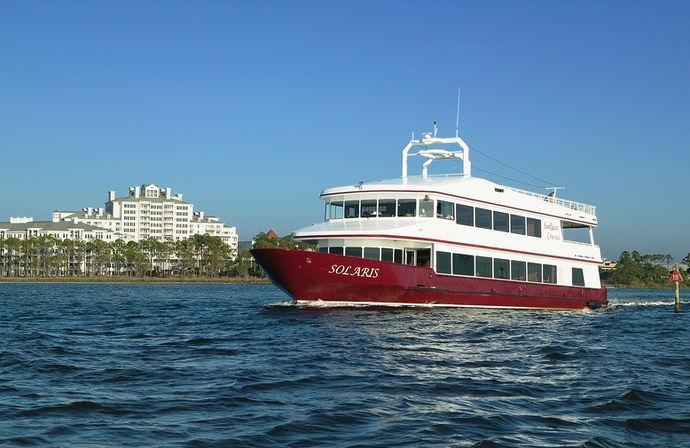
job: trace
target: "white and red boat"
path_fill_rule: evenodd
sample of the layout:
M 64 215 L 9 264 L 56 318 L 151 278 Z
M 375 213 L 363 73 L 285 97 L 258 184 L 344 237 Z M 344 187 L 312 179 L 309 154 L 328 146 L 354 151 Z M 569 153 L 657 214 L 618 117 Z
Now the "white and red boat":
M 598 308 L 607 304 L 607 290 L 601 286 L 598 268 L 602 261 L 599 247 L 593 243 L 593 229 L 597 224 L 595 207 L 555 197 L 555 192 L 547 195 L 516 189 L 471 176 L 470 147 L 460 138 L 438 138 L 435 131 L 410 141 L 402 152 L 402 175 L 400 179 L 331 188 L 322 191 L 321 197 L 325 202 L 325 221 L 297 231 L 294 240 L 317 244 L 318 251 L 273 248 L 252 250 L 253 255 L 274 283 L 300 303 L 327 303 L 337 305 L 406 305 L 553 309 Z M 462 160 L 462 172 L 454 175 L 428 175 L 428 166 L 436 160 Z M 407 176 L 408 157 L 425 157 L 420 176 Z

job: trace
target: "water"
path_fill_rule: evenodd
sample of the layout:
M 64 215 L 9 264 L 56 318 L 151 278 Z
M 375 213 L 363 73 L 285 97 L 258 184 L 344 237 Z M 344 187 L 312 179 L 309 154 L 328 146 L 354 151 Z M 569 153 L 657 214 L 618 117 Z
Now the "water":
M 444 309 L 303 308 L 288 304 L 285 294 L 270 286 L 201 285 L 138 285 L 0 284 L 0 446 L 115 447 L 317 447 L 690 447 L 690 293 L 682 290 L 681 314 L 673 314 L 673 291 L 610 290 L 610 309 L 588 312 L 565 312 Z

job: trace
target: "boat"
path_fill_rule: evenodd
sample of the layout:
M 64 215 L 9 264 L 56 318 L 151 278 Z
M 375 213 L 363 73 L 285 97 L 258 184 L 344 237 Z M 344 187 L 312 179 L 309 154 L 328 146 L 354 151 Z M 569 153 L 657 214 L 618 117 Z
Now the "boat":
M 440 138 L 434 122 L 434 131 L 425 134 L 419 139 L 412 138 L 402 151 L 401 177 L 390 181 L 365 182 L 322 190 L 320 197 L 325 203 L 325 221 L 296 231 L 293 235 L 294 241 L 314 244 L 315 249 L 260 248 L 250 251 L 272 281 L 300 304 L 347 306 L 422 306 L 543 309 L 596 309 L 607 305 L 607 289 L 601 286 L 598 267 L 602 262 L 600 248 L 594 244 L 593 230 L 598 223 L 594 206 L 555 197 L 556 189 L 548 195 L 505 186 L 471 175 L 470 148 L 459 136 Z M 436 161 L 461 161 L 462 171 L 441 175 L 429 175 L 429 166 Z M 408 176 L 408 160 L 411 156 L 424 158 L 420 175 Z

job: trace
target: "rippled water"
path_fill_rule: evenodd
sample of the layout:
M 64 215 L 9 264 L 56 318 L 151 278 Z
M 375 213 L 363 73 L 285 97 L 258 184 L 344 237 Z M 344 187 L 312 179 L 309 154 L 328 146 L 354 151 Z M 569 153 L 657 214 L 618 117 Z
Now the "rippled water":
M 443 309 L 304 308 L 291 305 L 283 293 L 271 286 L 199 285 L 136 285 L 0 284 L 0 446 L 120 447 L 288 446 L 371 447 L 463 446 L 490 447 L 690 447 L 690 295 L 682 290 L 681 314 L 673 314 L 673 291 L 610 290 L 610 308 L 591 312 L 568 312 Z

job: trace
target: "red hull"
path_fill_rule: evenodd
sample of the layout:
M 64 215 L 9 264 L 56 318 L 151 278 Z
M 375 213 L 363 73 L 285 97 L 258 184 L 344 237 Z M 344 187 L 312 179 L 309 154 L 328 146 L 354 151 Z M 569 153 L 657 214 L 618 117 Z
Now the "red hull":
M 598 289 L 448 275 L 438 274 L 430 268 L 405 265 L 310 251 L 283 249 L 252 249 L 252 254 L 274 283 L 298 301 L 320 301 L 346 304 L 425 305 L 512 308 L 567 309 L 596 308 L 607 305 L 607 288 Z

